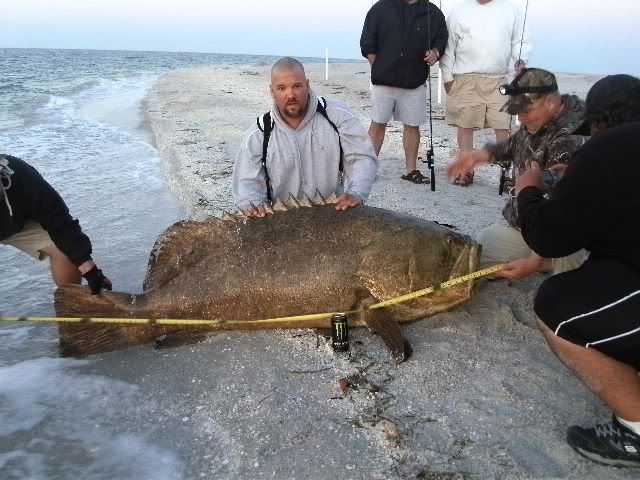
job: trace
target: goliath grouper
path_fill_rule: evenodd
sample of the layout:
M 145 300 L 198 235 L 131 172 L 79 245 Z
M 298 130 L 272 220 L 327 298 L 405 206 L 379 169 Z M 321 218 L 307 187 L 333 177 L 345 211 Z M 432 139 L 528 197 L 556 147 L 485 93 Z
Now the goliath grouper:
M 226 214 L 221 218 L 177 222 L 160 235 L 151 253 L 142 294 L 135 295 L 105 291 L 94 297 L 85 286 L 70 285 L 59 288 L 54 296 L 57 316 L 168 319 L 213 319 L 223 321 L 215 325 L 197 326 L 138 324 L 134 325 L 82 323 L 62 324 L 60 328 L 61 353 L 68 355 L 82 355 L 153 342 L 157 338 L 219 330 L 279 328 L 330 328 L 330 318 L 262 323 L 224 323 L 233 320 L 258 320 L 316 313 L 364 310 L 348 319 L 350 326 L 369 326 L 379 333 L 398 361 L 404 360 L 408 351 L 397 322 L 412 321 L 450 308 L 470 298 L 474 282 L 467 282 L 403 303 L 375 310 L 363 307 L 431 286 L 474 271 L 478 264 L 479 246 L 469 238 L 433 222 L 367 206 L 337 212 L 334 207 L 335 195 L 326 200 L 319 195 L 312 200 L 290 198 L 273 206 L 277 213 L 261 218 L 249 218 Z

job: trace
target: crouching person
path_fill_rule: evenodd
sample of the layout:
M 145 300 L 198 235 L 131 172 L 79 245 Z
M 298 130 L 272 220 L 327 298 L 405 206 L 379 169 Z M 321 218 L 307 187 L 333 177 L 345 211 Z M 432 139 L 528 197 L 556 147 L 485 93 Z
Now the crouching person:
M 66 205 L 56 190 L 39 174 L 35 168 L 18 158 L 7 155 L 0 155 L 0 243 L 12 246 L 40 260 L 49 257 L 52 276 L 56 285 L 71 284 L 80 284 L 82 275 L 87 281 L 93 294 L 98 295 L 102 289 L 111 290 L 112 285 L 110 281 L 94 263 L 91 256 L 92 248 L 90 239 L 83 233 L 78 221 L 72 218 Z
M 568 429 L 567 442 L 580 454 L 598 463 L 621 467 L 640 467 L 640 311 L 640 160 L 640 79 L 627 75 L 612 75 L 598 81 L 587 94 L 585 121 L 578 130 L 582 135 L 587 127 L 593 136 L 575 155 L 550 199 L 545 199 L 541 190 L 542 180 L 538 165 L 534 163 L 516 182 L 519 224 L 526 243 L 536 252 L 545 257 L 556 258 L 583 248 L 590 253 L 582 267 L 548 278 L 537 292 L 534 308 L 539 320 L 539 326 L 552 350 L 575 375 L 613 411 L 612 421 L 590 428 L 573 426 Z

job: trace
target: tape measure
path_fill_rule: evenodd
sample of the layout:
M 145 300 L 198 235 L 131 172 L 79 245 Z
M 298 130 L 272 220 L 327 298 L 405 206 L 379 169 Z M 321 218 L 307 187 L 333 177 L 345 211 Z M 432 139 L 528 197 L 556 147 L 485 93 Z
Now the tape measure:
M 377 309 L 409 301 L 435 292 L 439 290 L 447 288 L 495 273 L 503 269 L 504 264 L 500 264 L 467 274 L 427 288 L 416 291 L 374 304 L 359 310 L 301 315 L 257 320 L 228 320 L 206 319 L 159 319 L 137 318 L 93 318 L 71 317 L 0 317 L 0 321 L 9 322 L 18 322 L 22 321 L 37 322 L 72 323 L 128 324 L 167 325 L 201 326 L 222 325 L 232 325 L 236 326 L 275 323 L 291 323 L 325 319 L 329 318 L 337 313 L 350 314 L 357 313 L 367 309 Z

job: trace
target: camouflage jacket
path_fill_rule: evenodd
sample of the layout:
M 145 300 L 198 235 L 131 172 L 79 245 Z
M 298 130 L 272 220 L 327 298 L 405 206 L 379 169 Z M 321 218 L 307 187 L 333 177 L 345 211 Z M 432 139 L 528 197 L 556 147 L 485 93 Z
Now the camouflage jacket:
M 561 95 L 565 107 L 557 119 L 553 120 L 533 134 L 529 133 L 524 125 L 506 141 L 498 144 L 490 144 L 484 147 L 490 154 L 490 162 L 498 164 L 507 169 L 513 167 L 514 181 L 524 171 L 532 159 L 540 164 L 541 168 L 545 168 L 562 163 L 566 164 L 571 160 L 573 153 L 581 146 L 587 138 L 570 134 L 582 121 L 585 109 L 585 102 L 574 95 Z M 512 227 L 518 228 L 516 198 L 510 195 L 503 210 L 503 216 Z

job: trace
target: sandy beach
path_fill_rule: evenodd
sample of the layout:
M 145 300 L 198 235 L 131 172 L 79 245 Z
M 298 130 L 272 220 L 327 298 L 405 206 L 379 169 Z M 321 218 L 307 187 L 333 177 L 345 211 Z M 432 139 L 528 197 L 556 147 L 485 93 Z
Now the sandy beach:
M 213 336 L 201 344 L 172 349 L 168 384 L 161 388 L 182 392 L 180 401 L 196 409 L 190 413 L 190 422 L 199 422 L 198 452 L 205 451 L 209 441 L 216 451 L 209 460 L 193 460 L 204 478 L 427 479 L 637 479 L 637 472 L 599 466 L 577 455 L 564 441 L 566 428 L 573 424 L 591 425 L 610 416 L 608 410 L 552 356 L 535 325 L 532 303 L 537 286 L 546 277 L 535 275 L 522 281 L 485 281 L 470 302 L 443 313 L 403 326 L 414 352 L 411 360 L 395 366 L 379 338 L 363 328 L 352 332 L 352 354 L 345 356 L 335 355 L 323 337 L 310 330 L 238 333 Z M 269 65 L 248 65 L 240 67 L 221 66 L 179 70 L 161 76 L 148 94 L 143 107 L 157 147 L 166 164 L 171 187 L 194 219 L 236 210 L 231 199 L 231 175 L 235 153 L 245 131 L 272 105 L 268 91 Z M 436 79 L 433 80 L 433 138 L 436 168 L 436 190 L 399 179 L 405 168 L 400 123 L 391 123 L 381 152 L 378 179 L 367 204 L 455 226 L 456 230 L 474 237 L 485 226 L 500 221 L 504 198 L 498 195 L 499 167 L 486 165 L 477 169 L 473 186 L 463 188 L 449 184 L 444 174 L 455 142 L 455 129 L 444 124 L 443 105 L 437 105 Z M 370 110 L 369 69 L 366 63 L 330 64 L 328 81 L 322 64 L 307 65 L 307 74 L 317 94 L 346 101 L 368 127 Z M 559 74 L 560 92 L 583 95 L 599 76 Z M 476 132 L 476 146 L 493 139 L 493 131 Z M 342 392 L 338 380 L 349 376 L 354 387 Z M 423 129 L 421 155 L 427 154 L 428 124 Z M 188 379 L 181 377 L 180 362 L 189 362 Z M 177 385 L 193 381 L 198 388 Z

